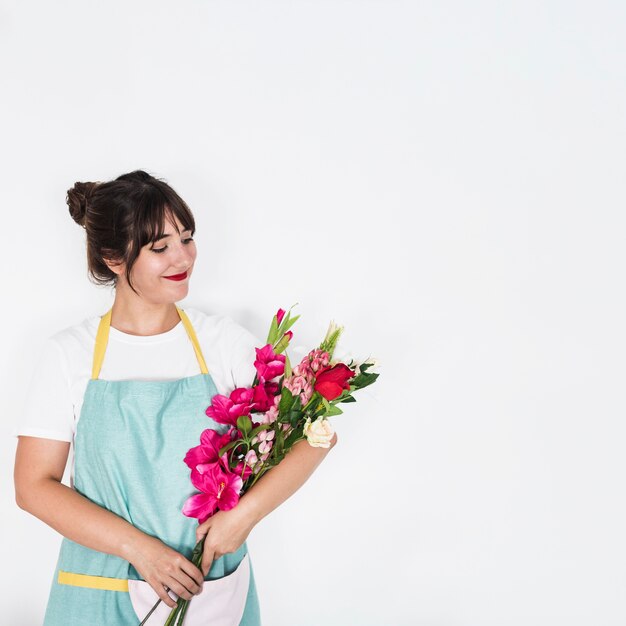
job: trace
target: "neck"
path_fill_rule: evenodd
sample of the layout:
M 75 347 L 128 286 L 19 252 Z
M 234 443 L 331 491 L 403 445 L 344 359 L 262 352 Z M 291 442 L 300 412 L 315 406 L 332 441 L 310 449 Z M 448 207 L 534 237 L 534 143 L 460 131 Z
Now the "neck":
M 143 336 L 148 336 L 163 333 L 169 331 L 181 321 L 175 303 L 155 303 L 147 301 L 135 295 L 135 300 L 124 297 L 120 294 L 116 293 L 111 315 L 111 326 L 116 329 L 128 334 Z

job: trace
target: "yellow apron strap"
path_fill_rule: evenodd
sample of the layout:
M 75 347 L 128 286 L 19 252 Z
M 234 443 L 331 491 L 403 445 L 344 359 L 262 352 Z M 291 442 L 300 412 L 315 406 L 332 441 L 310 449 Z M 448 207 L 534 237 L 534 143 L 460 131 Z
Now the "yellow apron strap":
M 205 362 L 195 331 L 186 313 L 182 309 L 177 306 L 179 314 L 194 348 L 201 372 L 204 374 L 208 373 L 208 369 Z
M 59 570 L 58 577 L 58 583 L 61 584 L 104 590 L 125 592 L 129 591 L 128 583 L 127 579 L 112 578 L 74 573 Z
M 92 379 L 97 379 L 99 375 L 107 346 L 112 310 L 111 308 L 106 314 L 102 316 L 98 327 L 93 358 L 92 375 Z
M 112 311 L 112 307 L 106 314 L 102 316 L 98 327 L 93 358 L 92 375 L 92 379 L 97 379 L 100 373 L 107 345 Z M 195 331 L 187 315 L 184 310 L 176 306 L 178 312 L 184 326 L 193 346 L 202 374 L 208 373 L 208 369 L 205 362 Z

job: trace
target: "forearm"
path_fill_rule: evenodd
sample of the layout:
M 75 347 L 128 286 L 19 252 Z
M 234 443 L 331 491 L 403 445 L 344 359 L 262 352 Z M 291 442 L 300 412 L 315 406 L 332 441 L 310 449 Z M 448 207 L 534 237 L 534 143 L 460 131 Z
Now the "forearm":
M 253 520 L 255 524 L 281 504 L 303 485 L 326 456 L 336 441 L 336 434 L 332 439 L 330 448 L 312 447 L 305 438 L 296 443 L 288 452 L 280 463 L 268 471 L 242 496 L 238 505 L 246 509 Z
M 28 496 L 22 495 L 19 502 L 19 506 L 44 522 L 69 539 L 89 548 L 117 556 L 130 561 L 140 542 L 148 536 L 119 516 L 93 502 L 73 489 L 52 478 L 44 478 L 29 486 Z

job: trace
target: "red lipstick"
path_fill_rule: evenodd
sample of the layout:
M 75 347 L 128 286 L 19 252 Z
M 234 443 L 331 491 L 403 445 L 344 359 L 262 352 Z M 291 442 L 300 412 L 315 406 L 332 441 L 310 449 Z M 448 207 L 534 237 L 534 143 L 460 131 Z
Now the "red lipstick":
M 177 281 L 184 280 L 187 276 L 187 272 L 182 272 L 184 273 L 174 275 L 166 276 L 163 277 L 165 278 Z

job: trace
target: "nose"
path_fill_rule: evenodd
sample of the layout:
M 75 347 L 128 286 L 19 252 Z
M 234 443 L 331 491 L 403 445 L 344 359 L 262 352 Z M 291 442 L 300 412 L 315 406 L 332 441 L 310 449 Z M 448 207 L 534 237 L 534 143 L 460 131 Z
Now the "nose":
M 190 267 L 195 259 L 195 255 L 193 251 L 190 247 L 185 245 L 181 243 L 176 249 L 176 253 L 175 258 L 173 262 L 175 267 L 179 269 L 180 272 L 184 271 Z

